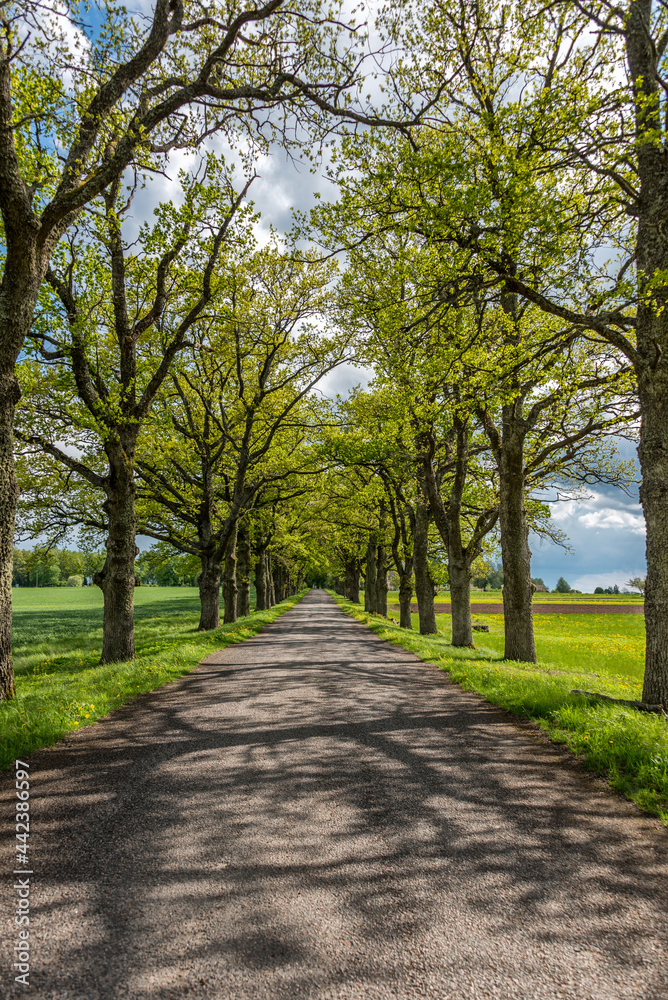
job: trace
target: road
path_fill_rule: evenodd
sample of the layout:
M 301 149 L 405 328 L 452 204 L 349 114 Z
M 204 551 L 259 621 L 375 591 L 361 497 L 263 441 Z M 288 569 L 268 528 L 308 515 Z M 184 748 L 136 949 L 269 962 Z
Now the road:
M 469 998 L 600 1000 L 668 998 L 668 834 L 613 795 L 540 735 L 452 684 L 441 671 L 388 644 L 342 613 L 323 591 L 312 591 L 299 605 L 249 641 L 212 655 L 190 675 L 131 704 L 58 746 L 31 756 L 33 860 L 30 987 L 13 985 L 9 956 L 14 939 L 10 827 L 3 821 L 0 851 L 7 904 L 0 995 L 45 1000 L 302 1000 L 463 1000 Z M 1 790 L 2 816 L 10 816 L 13 774 L 5 774 Z

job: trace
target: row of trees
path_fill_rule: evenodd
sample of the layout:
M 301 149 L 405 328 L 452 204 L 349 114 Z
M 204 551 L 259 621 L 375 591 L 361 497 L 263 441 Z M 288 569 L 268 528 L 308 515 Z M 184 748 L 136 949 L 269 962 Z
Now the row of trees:
M 13 561 L 12 584 L 18 587 L 59 586 L 82 586 L 86 577 L 90 577 L 99 567 L 104 558 L 97 553 L 37 545 L 31 552 L 16 547 L 13 552 Z
M 97 9 L 91 26 L 87 4 L 74 2 L 50 11 L 37 0 L 7 2 L 0 23 L 0 203 L 3 275 L 0 292 L 0 697 L 12 697 L 14 686 L 11 659 L 11 568 L 17 489 L 13 458 L 15 411 L 23 389 L 15 367 L 30 337 L 45 364 L 66 362 L 84 419 L 103 435 L 104 454 L 99 469 L 73 459 L 70 471 L 101 491 L 112 485 L 96 521 L 111 525 L 105 562 L 98 579 L 106 600 L 104 658 L 131 655 L 134 455 L 141 428 L 176 356 L 200 333 L 214 299 L 214 272 L 246 186 L 233 191 L 229 173 L 221 166 L 214 178 L 211 155 L 204 174 L 193 179 L 178 206 L 164 205 L 157 225 L 143 235 L 142 278 L 128 256 L 122 230 L 128 203 L 150 178 L 168 172 L 173 151 L 203 149 L 211 139 L 240 151 L 241 168 L 251 177 L 253 159 L 278 139 L 285 148 L 324 140 L 338 121 L 388 124 L 387 114 L 367 106 L 359 95 L 367 35 L 358 23 L 347 24 L 319 0 L 310 0 L 295 11 L 280 0 L 247 6 L 214 2 L 204 7 L 196 0 L 155 0 L 151 16 L 128 16 L 126 9 L 112 4 Z M 49 299 L 55 299 L 69 329 L 69 343 L 50 339 Z M 103 349 L 114 344 L 117 355 L 114 370 L 98 369 L 95 336 Z M 44 428 L 26 427 L 26 441 L 47 451 Z M 102 276 L 95 253 L 98 239 L 106 249 L 108 270 Z M 388 42 L 394 38 L 392 18 L 378 27 Z M 174 296 L 168 309 L 168 290 L 176 296 L 178 320 L 172 324 Z M 406 110 L 394 96 L 388 99 L 404 120 Z M 211 551 L 216 558 L 228 542 L 220 538 Z M 147 357 L 155 365 L 145 379 Z
M 402 623 L 407 621 L 414 577 L 421 629 L 432 631 L 434 568 L 448 567 L 455 645 L 471 644 L 469 589 L 475 562 L 497 531 L 503 567 L 507 657 L 533 661 L 529 531 L 552 532 L 540 495 L 556 483 L 573 491 L 592 483 L 624 481 L 611 441 L 640 427 L 641 496 L 648 528 L 646 700 L 668 704 L 668 474 L 667 359 L 665 169 L 666 14 L 649 0 L 622 5 L 443 2 L 392 5 L 379 12 L 377 29 L 404 53 L 383 79 L 394 120 L 350 103 L 359 79 L 355 31 L 345 52 L 321 10 L 291 12 L 276 0 L 259 9 L 186 16 L 185 6 L 157 2 L 149 34 L 130 21 L 95 45 L 114 44 L 114 59 L 91 61 L 83 90 L 44 92 L 33 62 L 44 50 L 15 45 L 32 5 L 6 21 L 0 167 L 0 203 L 7 247 L 0 310 L 7 333 L 0 363 L 0 514 L 6 523 L 1 545 L 10 546 L 15 490 L 10 460 L 19 362 L 24 401 L 17 416 L 25 515 L 44 532 L 80 528 L 107 535 L 105 564 L 96 578 L 106 598 L 103 660 L 131 657 L 136 528 L 200 560 L 201 627 L 216 627 L 220 575 L 232 589 L 238 556 L 266 576 L 267 531 L 276 554 L 278 529 L 303 571 L 336 556 L 352 594 L 363 564 L 369 598 L 384 613 L 385 570 L 392 559 L 400 579 Z M 262 146 L 280 107 L 294 115 L 296 141 L 326 132 L 337 118 L 366 124 L 342 139 L 332 166 L 340 197 L 303 220 L 301 233 L 326 250 L 323 259 L 278 242 L 263 251 L 254 245 L 245 192 L 223 160 L 208 153 L 181 181 L 182 194 L 137 235 L 129 218 L 135 190 L 177 145 L 196 146 L 214 131 Z M 323 374 L 351 356 L 376 368 L 374 384 L 331 410 L 313 392 Z M 7 627 L 0 643 L 4 695 L 12 694 Z M 328 257 L 343 249 L 347 267 L 335 288 Z M 5 587 L 1 617 L 10 620 Z

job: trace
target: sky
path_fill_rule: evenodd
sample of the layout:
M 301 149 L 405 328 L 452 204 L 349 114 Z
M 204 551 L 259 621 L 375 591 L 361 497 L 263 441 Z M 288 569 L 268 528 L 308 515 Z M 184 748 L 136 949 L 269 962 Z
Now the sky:
M 570 552 L 547 540 L 532 535 L 530 543 L 533 554 L 532 575 L 543 579 L 551 590 L 562 575 L 573 588 L 591 592 L 596 586 L 625 586 L 631 577 L 644 576 L 646 571 L 644 523 L 636 486 L 627 494 L 623 490 L 607 486 L 586 491 L 586 498 L 579 501 L 556 502 L 551 505 L 554 522 L 567 535 Z M 313 173 L 309 163 L 287 155 L 279 146 L 257 162 L 258 176 L 251 188 L 250 197 L 263 218 L 257 234 L 262 242 L 272 226 L 280 233 L 290 230 L 294 211 L 307 212 L 315 205 L 315 193 L 319 191 L 325 201 L 334 197 L 334 189 L 324 173 L 324 164 Z M 152 216 L 154 207 L 163 199 L 177 196 L 178 167 L 187 165 L 189 154 L 177 153 L 165 176 L 154 177 L 152 183 L 139 195 L 135 204 L 137 224 Z M 356 384 L 366 385 L 373 374 L 370 370 L 344 366 L 330 373 L 319 386 L 327 396 L 344 395 Z M 625 460 L 635 456 L 635 445 L 620 441 L 620 449 Z M 131 8 L 149 10 L 152 6 L 151 0 L 135 0 Z
M 567 549 L 533 533 L 529 536 L 532 555 L 532 578 L 541 578 L 550 590 L 554 589 L 559 578 L 563 577 L 572 588 L 591 594 L 597 586 L 605 588 L 616 585 L 622 590 L 631 578 L 646 576 L 645 539 L 645 526 L 636 483 L 626 491 L 610 485 L 584 489 L 582 500 L 555 500 L 557 489 L 545 491 L 539 499 L 550 502 L 553 523 L 566 534 Z M 374 374 L 370 369 L 348 367 L 335 370 L 321 388 L 329 395 L 343 395 L 355 384 L 365 385 Z M 620 439 L 617 443 L 620 456 L 627 461 L 636 458 L 636 445 Z
M 568 537 L 569 551 L 533 534 L 530 539 L 532 554 L 532 576 L 542 579 L 551 591 L 561 576 L 575 589 L 590 593 L 598 586 L 607 587 L 617 584 L 621 589 L 627 586 L 629 579 L 646 574 L 644 521 L 636 486 L 628 494 L 621 489 L 607 486 L 586 490 L 586 500 L 551 503 L 552 515 L 556 524 Z M 281 149 L 277 149 L 258 163 L 258 176 L 251 189 L 250 196 L 262 218 L 258 234 L 261 240 L 271 225 L 281 233 L 291 228 L 294 211 L 306 212 L 314 206 L 316 191 L 328 200 L 334 196 L 332 185 L 324 174 L 324 167 L 313 175 L 308 164 L 286 157 Z M 346 394 L 355 384 L 365 386 L 373 375 L 370 369 L 342 366 L 328 375 L 319 386 L 321 392 L 331 398 Z M 150 217 L 153 207 L 163 198 L 173 193 L 173 183 L 166 177 L 161 177 L 143 194 L 144 202 L 137 205 L 137 216 Z M 635 445 L 622 440 L 619 444 L 623 458 L 635 458 Z M 142 547 L 150 545 L 149 540 L 141 540 Z M 176 162 L 171 176 L 177 177 Z

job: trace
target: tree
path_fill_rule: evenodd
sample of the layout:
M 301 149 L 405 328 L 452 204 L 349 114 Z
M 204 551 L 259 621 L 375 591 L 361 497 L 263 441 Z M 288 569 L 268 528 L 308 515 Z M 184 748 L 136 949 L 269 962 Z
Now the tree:
M 580 202 L 575 182 L 545 154 L 545 134 L 550 128 L 551 86 L 561 67 L 561 40 L 583 29 L 580 15 L 536 12 L 532 25 L 522 21 L 523 7 L 504 4 L 499 8 L 464 3 L 432 6 L 420 20 L 429 27 L 420 43 L 435 76 L 462 64 L 462 73 L 452 73 L 447 96 L 409 145 L 400 138 L 366 134 L 348 142 L 339 161 L 342 202 L 338 235 L 352 260 L 377 254 L 376 275 L 384 284 L 387 268 L 404 269 L 400 291 L 385 295 L 385 308 L 395 322 L 394 340 L 403 350 L 414 331 L 448 327 L 448 350 L 437 355 L 444 373 L 462 394 L 464 422 L 473 406 L 488 437 L 500 480 L 498 512 L 504 568 L 505 656 L 535 661 L 531 597 L 528 501 L 530 491 L 563 475 L 623 479 L 624 471 L 592 446 L 636 417 L 629 399 L 636 385 L 624 353 L 585 334 L 581 327 L 557 321 L 523 299 L 507 276 L 525 272 L 550 284 L 555 260 L 566 258 L 571 268 L 586 262 L 579 233 L 559 226 L 561 203 Z M 467 570 L 455 527 L 448 528 L 434 488 L 428 496 L 443 538 L 455 540 L 450 562 L 454 628 L 456 602 L 463 609 L 461 636 L 467 634 L 466 603 L 456 598 Z M 525 31 L 509 50 L 505 38 L 515 17 Z M 413 314 L 407 322 L 399 303 L 410 298 Z M 462 317 L 474 311 L 478 323 L 462 324 Z M 329 222 L 337 210 L 323 213 Z
M 570 593 L 572 588 L 564 578 L 560 576 L 555 587 L 555 591 L 559 593 Z
M 286 121 L 297 122 L 299 138 L 322 136 L 330 128 L 324 118 L 379 124 L 394 123 L 352 103 L 359 80 L 359 32 L 351 24 L 345 43 L 341 43 L 342 22 L 330 19 L 317 0 L 293 12 L 280 0 L 243 9 L 213 2 L 204 11 L 196 0 L 156 0 L 152 15 L 146 19 L 128 17 L 124 7 L 106 6 L 103 27 L 92 36 L 85 33 L 86 7 L 73 2 L 65 14 L 47 14 L 40 0 L 5 3 L 0 34 L 0 204 L 5 250 L 0 299 L 1 348 L 0 353 L 0 698 L 12 698 L 14 687 L 11 657 L 11 566 L 16 494 L 13 460 L 13 422 L 20 391 L 14 368 L 35 316 L 40 289 L 57 245 L 88 205 L 118 184 L 131 163 L 148 173 L 164 166 L 171 150 L 196 147 L 214 132 L 223 132 L 232 144 L 252 151 L 267 144 L 278 132 L 287 146 L 291 141 Z M 67 38 L 73 35 L 80 48 L 76 51 Z M 49 61 L 49 75 L 43 73 L 43 59 Z
M 319 263 L 271 245 L 254 253 L 247 251 L 221 269 L 217 279 L 223 293 L 214 314 L 199 326 L 190 349 L 181 358 L 161 396 L 166 419 L 143 444 L 137 463 L 142 504 L 142 532 L 200 558 L 201 629 L 216 629 L 220 623 L 219 603 L 221 568 L 224 562 L 225 622 L 236 620 L 236 540 L 242 517 L 259 502 L 273 504 L 281 483 L 288 482 L 288 492 L 293 490 L 295 478 L 313 471 L 308 451 L 303 446 L 308 427 L 317 421 L 318 402 L 311 394 L 321 377 L 346 358 L 345 343 L 318 332 L 317 321 L 325 315 L 333 265 Z M 264 586 L 259 586 L 258 608 L 264 604 Z
M 646 585 L 646 579 L 639 577 L 635 577 L 627 580 L 628 586 L 629 586 L 640 591 L 641 594 L 644 594 Z
M 187 336 L 217 292 L 212 278 L 246 189 L 239 195 L 232 189 L 223 167 L 211 156 L 203 178 L 182 175 L 183 205 L 177 209 L 172 204 L 159 206 L 156 225 L 143 227 L 138 241 L 123 239 L 123 224 L 133 205 L 133 191 L 126 195 L 119 182 L 103 192 L 101 212 L 76 240 L 74 236 L 46 274 L 54 296 L 46 300 L 31 335 L 35 360 L 20 365 L 27 396 L 19 415 L 16 437 L 31 449 L 39 449 L 105 498 L 96 521 L 88 526 L 103 525 L 107 535 L 105 564 L 92 578 L 104 593 L 102 664 L 134 658 L 133 594 L 135 583 L 136 527 L 134 467 L 138 441 L 159 390 Z M 82 454 L 74 458 L 59 442 L 77 443 Z M 58 517 L 58 505 L 45 504 L 47 521 Z
M 440 143 L 443 154 L 431 168 L 443 190 L 456 192 L 457 210 L 449 215 L 450 238 L 458 247 L 467 246 L 476 265 L 476 281 L 497 274 L 506 293 L 515 294 L 561 321 L 565 339 L 575 330 L 608 343 L 632 366 L 641 414 L 638 453 L 642 476 L 640 495 L 647 527 L 646 655 L 643 700 L 668 705 L 668 448 L 668 412 L 664 404 L 668 388 L 668 234 L 662 222 L 668 208 L 668 125 L 664 107 L 668 78 L 665 8 L 652 0 L 627 0 L 618 5 L 586 0 L 570 5 L 509 4 L 482 6 L 464 1 L 457 6 L 436 4 L 419 15 L 430 28 L 423 64 L 437 75 L 452 64 L 454 49 L 484 68 L 473 87 L 471 71 L 452 78 Z M 499 173 L 517 176 L 516 164 L 523 165 L 522 182 L 513 185 L 522 206 L 511 232 L 511 250 L 522 243 L 523 253 L 508 253 L 508 239 L 499 239 L 499 196 L 472 171 L 462 171 L 461 149 L 486 151 L 486 158 L 469 154 L 469 163 L 492 164 Z M 443 205 L 437 201 L 431 220 L 443 231 Z M 480 131 L 493 117 L 494 127 L 483 146 Z M 498 115 L 489 105 L 488 98 L 501 97 Z M 516 44 L 503 45 L 510 32 Z M 457 130 L 467 138 L 457 146 Z

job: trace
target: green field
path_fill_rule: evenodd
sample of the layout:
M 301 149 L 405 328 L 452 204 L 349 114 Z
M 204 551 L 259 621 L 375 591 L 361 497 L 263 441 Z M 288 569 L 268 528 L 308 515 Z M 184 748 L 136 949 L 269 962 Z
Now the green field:
M 641 698 L 645 639 L 643 614 L 537 614 L 534 618 L 538 661 L 537 665 L 503 660 L 503 615 L 475 613 L 475 603 L 497 603 L 487 599 L 501 594 L 473 594 L 474 623 L 490 625 L 490 633 L 475 633 L 476 649 L 457 649 L 451 646 L 451 615 L 437 614 L 438 636 L 419 636 L 417 615 L 413 615 L 414 632 L 398 627 L 398 612 L 390 607 L 388 619 L 366 614 L 361 607 L 334 595 L 343 608 L 386 640 L 399 645 L 447 671 L 463 688 L 476 691 L 489 701 L 537 723 L 554 741 L 566 744 L 586 765 L 607 779 L 611 786 L 668 825 L 668 719 L 629 708 L 571 695 L 574 688 L 637 701 Z M 620 595 L 572 595 L 580 603 L 638 603 L 640 598 Z M 389 594 L 388 606 L 398 603 L 398 594 Z M 563 595 L 541 595 L 561 604 Z M 436 603 L 446 601 L 450 595 L 440 594 Z
M 135 635 L 137 659 L 127 663 L 99 666 L 102 635 L 102 595 L 97 587 L 82 588 L 32 588 L 13 591 L 14 603 L 13 645 L 17 695 L 11 702 L 0 703 L 0 769 L 8 767 L 16 757 L 52 744 L 69 732 L 91 724 L 142 692 L 149 691 L 192 670 L 204 656 L 254 634 L 298 600 L 296 596 L 268 611 L 258 612 L 213 632 L 198 633 L 199 601 L 197 588 L 138 588 L 135 595 Z
M 538 659 L 545 668 L 591 674 L 591 678 L 610 677 L 623 678 L 633 691 L 628 697 L 640 698 L 644 670 L 645 624 L 643 614 L 601 612 L 576 614 L 538 613 L 533 617 Z M 501 591 L 472 594 L 472 618 L 474 624 L 488 625 L 490 632 L 476 634 L 475 641 L 480 653 L 497 658 L 502 658 L 504 644 L 504 623 L 502 614 L 484 614 L 476 611 L 476 606 L 482 604 L 501 604 Z M 603 608 L 612 604 L 642 605 L 641 595 L 573 595 L 542 594 L 534 596 L 534 604 L 594 604 Z M 439 613 L 436 617 L 438 630 L 444 636 L 451 637 L 451 615 Z M 388 596 L 388 614 L 398 623 L 398 593 L 391 592 Z M 449 594 L 438 594 L 435 605 L 449 601 Z M 420 631 L 418 614 L 412 614 L 413 629 Z

